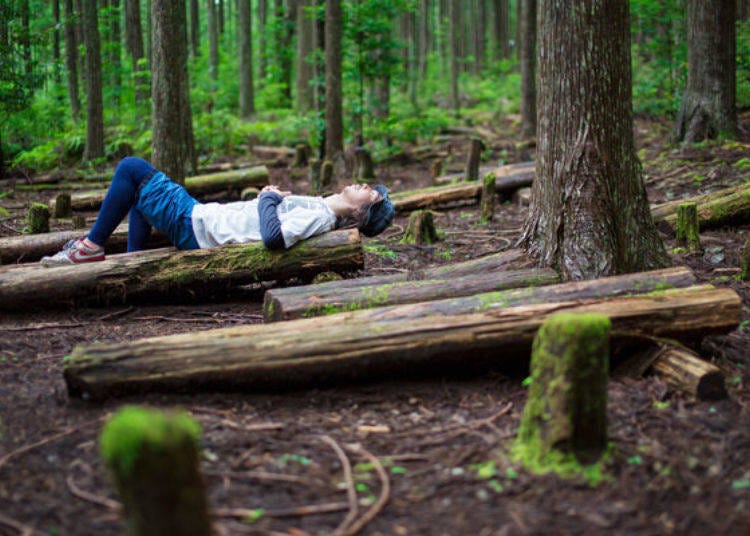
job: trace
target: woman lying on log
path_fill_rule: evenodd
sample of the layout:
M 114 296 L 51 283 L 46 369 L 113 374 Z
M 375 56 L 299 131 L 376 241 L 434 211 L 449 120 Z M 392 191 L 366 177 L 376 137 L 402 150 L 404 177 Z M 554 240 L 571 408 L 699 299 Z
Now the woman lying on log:
M 256 200 L 224 204 L 214 203 L 202 204 L 188 194 L 185 188 L 175 183 L 145 160 L 127 156 L 118 165 L 94 226 L 86 237 L 70 241 L 55 255 L 42 258 L 40 262 L 44 267 L 105 260 L 104 245 L 109 236 L 129 212 L 127 252 L 142 250 L 153 227 L 166 235 L 177 248 L 182 250 L 214 247 L 225 244 L 262 241 L 268 249 L 283 249 L 312 236 L 336 229 L 357 227 L 364 236 L 374 236 L 382 232 L 392 221 L 395 211 L 384 185 L 349 185 L 339 193 L 324 198 L 292 195 L 273 186 L 265 186 Z

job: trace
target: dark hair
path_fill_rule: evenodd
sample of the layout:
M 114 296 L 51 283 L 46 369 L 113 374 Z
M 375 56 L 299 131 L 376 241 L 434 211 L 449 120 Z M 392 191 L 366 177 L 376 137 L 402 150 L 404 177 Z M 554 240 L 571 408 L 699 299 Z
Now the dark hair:
M 347 215 L 337 216 L 336 221 L 336 229 L 342 229 L 359 228 L 364 224 L 368 215 L 368 212 L 372 206 L 378 202 L 363 204 L 359 209 Z

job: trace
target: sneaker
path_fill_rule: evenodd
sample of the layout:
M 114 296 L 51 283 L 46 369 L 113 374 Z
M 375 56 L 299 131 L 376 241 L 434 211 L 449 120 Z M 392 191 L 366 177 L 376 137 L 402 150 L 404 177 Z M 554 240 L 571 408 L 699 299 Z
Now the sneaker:
M 105 257 L 103 248 L 90 248 L 85 245 L 82 239 L 68 241 L 63 247 L 61 251 L 52 256 L 45 256 L 40 261 L 41 265 L 46 267 L 66 265 L 81 263 L 103 261 Z

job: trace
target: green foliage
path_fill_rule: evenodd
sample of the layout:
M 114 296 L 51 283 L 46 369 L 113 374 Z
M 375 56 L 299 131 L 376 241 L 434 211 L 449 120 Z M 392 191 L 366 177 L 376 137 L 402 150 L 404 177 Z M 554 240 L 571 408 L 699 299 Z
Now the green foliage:
M 742 108 L 750 106 L 750 19 L 737 23 L 736 44 L 737 66 L 736 78 L 737 82 L 737 88 L 736 92 L 737 100 L 737 107 Z

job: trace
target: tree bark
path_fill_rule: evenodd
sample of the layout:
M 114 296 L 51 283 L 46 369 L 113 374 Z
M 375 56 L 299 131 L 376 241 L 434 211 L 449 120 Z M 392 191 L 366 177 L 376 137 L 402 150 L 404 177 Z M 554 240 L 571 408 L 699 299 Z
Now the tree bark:
M 538 328 L 550 315 L 563 311 L 574 313 L 599 312 L 609 315 L 614 333 L 667 335 L 682 341 L 700 338 L 709 333 L 726 332 L 736 327 L 741 319 L 741 299 L 733 290 L 696 287 L 657 295 L 634 296 L 503 308 L 490 305 L 480 313 L 436 315 L 409 320 L 388 318 L 365 319 L 370 310 L 266 325 L 248 326 L 141 340 L 136 343 L 77 346 L 66 362 L 64 374 L 70 396 L 91 399 L 145 391 L 249 390 L 324 384 L 346 379 L 403 376 L 416 370 L 465 370 L 470 366 L 518 367 L 527 363 L 531 342 Z
M 137 106 L 148 101 L 148 93 L 143 86 L 143 78 L 141 74 L 144 69 L 141 61 L 144 57 L 143 36 L 143 31 L 141 21 L 140 1 L 136 0 L 125 0 L 124 9 L 125 7 L 126 47 L 131 57 L 135 88 L 135 100 Z
M 736 8 L 735 0 L 687 0 L 688 37 L 688 83 L 678 115 L 675 130 L 675 140 L 691 143 L 714 138 L 720 135 L 736 137 L 738 129 L 735 92 L 736 88 L 735 26 Z
M 522 243 L 532 257 L 538 258 L 541 265 L 554 267 L 567 279 L 586 279 L 665 266 L 668 259 L 650 215 L 641 168 L 634 146 L 631 101 L 631 74 L 627 1 L 623 0 L 604 2 L 597 0 L 581 0 L 571 4 L 560 0 L 540 0 L 539 5 L 539 106 L 537 178 L 533 184 L 531 206 L 524 226 Z M 591 76 L 592 65 L 596 65 L 598 76 Z
M 458 79 L 459 75 L 458 54 L 458 40 L 459 30 L 457 26 L 458 23 L 456 19 L 460 8 L 456 2 L 450 1 L 448 5 L 448 36 L 447 40 L 449 68 L 450 92 L 450 108 L 456 118 L 460 117 L 460 109 Z
M 216 5 L 215 0 L 207 0 L 207 29 L 209 40 L 209 72 L 212 79 L 216 81 L 218 77 L 219 61 L 219 38 L 218 19 L 216 11 Z
M 509 11 L 509 4 L 508 0 L 494 0 L 494 11 L 495 23 L 494 30 L 495 34 L 496 52 L 495 59 L 501 59 L 508 58 L 510 54 L 509 39 L 510 34 Z
M 354 230 L 327 233 L 303 242 L 289 250 L 274 252 L 265 249 L 261 243 L 225 246 L 217 248 L 179 251 L 169 248 L 113 256 L 104 261 L 66 267 L 46 268 L 36 265 L 3 267 L 0 271 L 0 310 L 14 311 L 38 308 L 63 307 L 78 303 L 98 304 L 161 300 L 169 298 L 194 299 L 196 291 L 201 293 L 247 283 L 296 277 L 311 277 L 323 271 L 351 271 L 363 268 L 363 255 L 359 234 Z
M 312 0 L 300 0 L 297 10 L 297 31 L 298 37 L 297 41 L 296 106 L 298 111 L 304 113 L 314 108 L 314 99 L 312 82 L 314 74 L 312 60 L 310 56 L 314 49 L 314 19 L 310 11 L 313 4 Z
M 153 122 L 152 163 L 176 182 L 184 183 L 186 166 L 194 172 L 196 166 L 191 113 L 188 88 L 186 19 L 184 0 L 155 0 L 151 3 L 152 9 L 152 112 Z
M 193 59 L 200 56 L 200 19 L 199 0 L 189 0 L 190 16 L 190 48 Z
M 699 228 L 703 230 L 733 225 L 741 225 L 750 221 L 750 185 L 741 185 L 693 197 L 673 201 L 652 207 L 652 215 L 655 221 L 665 224 L 668 230 L 674 233 L 677 222 L 677 212 L 680 205 L 690 201 L 697 205 Z
M 100 50 L 100 39 L 98 25 L 97 0 L 83 0 L 84 10 L 83 16 L 84 28 L 84 36 L 86 55 L 87 111 L 87 125 L 86 142 L 83 159 L 89 161 L 104 156 L 104 131 L 102 85 L 102 74 Z
M 528 137 L 535 135 L 537 118 L 536 103 L 536 20 L 537 4 L 536 0 L 521 0 L 521 18 L 519 22 L 521 39 L 519 51 L 521 71 L 521 114 L 522 120 L 521 127 L 522 135 Z
M 239 67 L 239 77 L 240 81 L 239 96 L 239 104 L 241 117 L 246 119 L 251 117 L 255 112 L 252 67 L 253 67 L 252 58 L 252 27 L 251 4 L 250 0 L 238 0 L 238 20 L 237 39 L 240 44 Z
M 325 7 L 325 88 L 325 100 L 326 104 L 325 113 L 326 127 L 325 142 L 325 157 L 332 161 L 338 159 L 343 152 L 342 82 L 342 51 L 341 47 L 342 37 L 342 17 L 341 0 L 327 0 Z
M 76 37 L 76 25 L 74 21 L 74 15 L 73 0 L 64 0 L 65 24 L 65 47 L 67 78 L 67 89 L 72 119 L 75 124 L 80 117 L 81 107 L 78 83 L 78 65 L 79 61 L 78 52 L 78 43 Z

